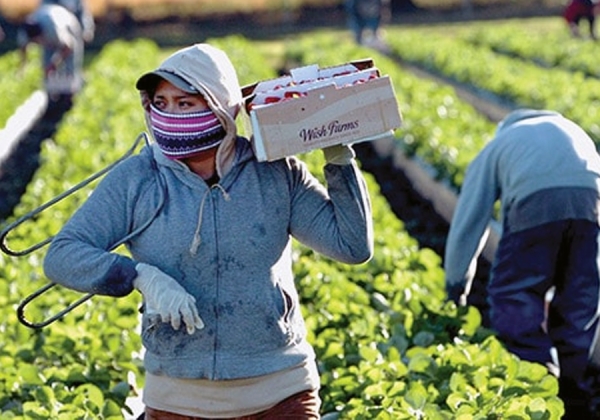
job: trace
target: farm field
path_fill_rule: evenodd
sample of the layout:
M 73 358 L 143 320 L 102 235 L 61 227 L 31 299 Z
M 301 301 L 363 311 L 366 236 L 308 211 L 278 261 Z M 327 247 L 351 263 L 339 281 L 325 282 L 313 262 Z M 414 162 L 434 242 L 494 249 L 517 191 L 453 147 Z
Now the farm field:
M 371 262 L 355 268 L 333 263 L 297 245 L 296 275 L 311 341 L 317 350 L 322 381 L 323 414 L 325 419 L 429 419 L 522 418 L 559 419 L 563 404 L 557 397 L 557 382 L 543 367 L 523 361 L 508 353 L 484 325 L 476 307 L 458 308 L 445 300 L 441 259 L 440 239 L 410 233 L 429 221 L 399 218 L 403 209 L 391 208 L 389 196 L 402 187 L 375 170 L 380 155 L 363 162 L 373 202 L 377 252 Z M 479 109 L 483 102 L 502 111 L 519 106 L 552 107 L 570 116 L 600 140 L 597 111 L 600 94 L 592 59 L 600 46 L 586 39 L 571 39 L 558 17 L 483 23 L 408 27 L 390 25 L 385 29 L 390 55 L 354 45 L 346 31 L 321 29 L 272 39 L 252 39 L 241 34 L 207 39 L 227 50 L 238 70 L 242 84 L 276 76 L 280 69 L 315 63 L 325 66 L 371 56 L 382 73 L 392 78 L 405 123 L 395 134 L 394 147 L 418 162 L 449 189 L 459 192 L 466 165 L 492 135 L 496 122 Z M 128 402 L 143 386 L 137 319 L 138 294 L 119 300 L 95 297 L 57 323 L 40 330 L 31 330 L 18 323 L 14 308 L 28 294 L 45 284 L 41 270 L 41 252 L 19 258 L 0 255 L 0 329 L 0 418 L 79 419 L 118 419 L 134 417 Z M 137 93 L 131 87 L 139 74 L 157 64 L 173 47 L 162 48 L 149 39 L 113 40 L 92 56 L 86 69 L 88 84 L 53 136 L 42 144 L 39 169 L 8 222 L 32 209 L 118 158 L 132 145 L 136 135 L 144 129 Z M 22 249 L 54 233 L 85 196 L 85 191 L 70 201 L 62 203 L 31 224 L 20 227 L 9 239 L 12 248 Z M 79 296 L 62 290 L 52 290 L 26 314 L 39 321 Z M 323 162 L 318 152 L 303 157 L 318 175 Z M 0 68 L 11 65 L 13 57 L 8 53 L 0 57 Z M 40 86 L 23 83 L 22 99 Z M 472 103 L 463 99 L 462 89 L 481 98 Z M 0 92 L 10 87 L 11 81 L 0 79 Z M 368 143 L 358 147 L 359 157 L 367 155 Z M 408 66 L 418 66 L 424 73 L 414 73 Z M 424 212 L 419 217 L 435 217 Z

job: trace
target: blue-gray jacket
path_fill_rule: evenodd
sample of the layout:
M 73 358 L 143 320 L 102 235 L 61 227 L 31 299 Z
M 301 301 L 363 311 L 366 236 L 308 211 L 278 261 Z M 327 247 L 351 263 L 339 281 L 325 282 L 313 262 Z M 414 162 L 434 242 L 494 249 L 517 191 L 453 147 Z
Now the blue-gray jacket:
M 266 374 L 296 365 L 315 355 L 307 342 L 292 270 L 292 237 L 322 254 L 345 263 L 362 263 L 372 256 L 372 231 L 370 203 L 363 178 L 355 163 L 343 166 L 325 165 L 327 189 L 312 176 L 301 161 L 292 157 L 273 162 L 257 162 L 247 139 L 238 137 L 233 165 L 217 186 L 210 187 L 184 165 L 166 158 L 155 145 L 147 147 L 112 170 L 53 240 L 45 259 L 45 272 L 51 280 L 80 291 L 123 297 L 132 291 L 136 262 L 152 264 L 179 281 L 196 299 L 200 315 L 207 327 L 190 336 L 182 329 L 176 331 L 167 323 L 154 323 L 144 316 L 142 328 L 146 367 L 151 373 L 188 378 L 229 379 Z M 133 232 L 126 244 L 133 258 L 106 251 Z

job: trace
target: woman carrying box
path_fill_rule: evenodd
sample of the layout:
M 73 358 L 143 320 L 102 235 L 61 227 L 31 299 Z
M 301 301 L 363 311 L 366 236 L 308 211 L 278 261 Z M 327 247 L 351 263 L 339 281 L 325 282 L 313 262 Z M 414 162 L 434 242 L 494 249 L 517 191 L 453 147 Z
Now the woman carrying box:
M 139 289 L 144 299 L 142 325 L 146 379 L 144 398 L 146 419 L 202 419 L 206 418 L 319 419 L 319 378 L 313 349 L 308 342 L 292 270 L 292 237 L 332 259 L 351 264 L 363 263 L 372 257 L 373 241 L 370 202 L 366 186 L 349 146 L 334 146 L 325 150 L 327 187 L 321 185 L 298 158 L 288 157 L 272 162 L 257 162 L 248 139 L 237 136 L 235 119 L 243 103 L 235 69 L 224 52 L 204 43 L 176 51 L 153 72 L 147 73 L 137 81 L 148 126 L 155 141 L 111 171 L 52 241 L 45 259 L 45 273 L 53 281 L 76 290 L 120 297 Z M 107 251 L 124 239 L 131 257 Z

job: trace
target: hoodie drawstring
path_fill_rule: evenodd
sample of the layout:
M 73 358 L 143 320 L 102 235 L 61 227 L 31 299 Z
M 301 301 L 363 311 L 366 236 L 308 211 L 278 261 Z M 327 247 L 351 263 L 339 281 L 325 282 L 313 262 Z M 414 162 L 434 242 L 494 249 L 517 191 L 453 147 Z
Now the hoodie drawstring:
M 214 187 L 220 190 L 225 200 L 225 201 L 229 201 L 230 197 L 226 190 L 218 183 L 211 186 L 204 194 L 201 201 L 198 216 L 198 220 L 191 245 L 190 246 L 189 251 L 192 256 L 195 256 L 201 243 L 201 237 L 200 233 L 202 222 L 203 216 L 203 212 L 206 200 Z

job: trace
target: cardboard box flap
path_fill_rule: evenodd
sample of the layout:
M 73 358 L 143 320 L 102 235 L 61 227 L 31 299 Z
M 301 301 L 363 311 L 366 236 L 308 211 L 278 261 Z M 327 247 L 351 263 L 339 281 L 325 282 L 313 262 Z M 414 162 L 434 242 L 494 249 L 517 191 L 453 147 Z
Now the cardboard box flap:
M 252 101 L 248 106 L 249 108 L 254 109 L 258 107 L 267 106 L 277 103 L 284 100 L 296 98 L 306 95 L 309 90 L 314 89 L 328 85 L 336 86 L 333 79 L 328 80 L 320 80 L 309 84 L 307 83 L 299 85 L 292 85 L 285 88 L 276 89 L 271 91 L 258 92 L 253 96 Z
M 275 78 L 257 82 L 243 86 L 241 89 L 246 107 L 250 104 L 255 94 L 259 92 L 270 91 L 286 87 L 293 83 L 302 83 L 308 81 L 308 77 L 313 77 L 312 80 L 316 80 L 320 78 L 328 78 L 353 72 L 365 70 L 373 67 L 374 63 L 372 59 L 369 58 L 365 59 L 353 61 L 339 65 L 327 67 L 319 69 L 317 64 L 297 68 L 290 70 L 290 74 Z
M 301 84 L 307 82 L 317 81 L 319 78 L 319 66 L 315 64 L 291 69 L 290 72 L 292 79 L 293 83 L 297 84 Z
M 247 104 L 247 108 L 254 109 L 258 107 L 271 105 L 284 100 L 292 99 L 304 96 L 310 91 L 328 85 L 332 85 L 338 88 L 342 88 L 349 85 L 366 82 L 379 76 L 379 71 L 375 68 L 370 68 L 364 70 L 346 73 L 328 78 L 300 84 L 291 85 L 287 87 L 257 93 L 253 95 L 251 103 Z
M 258 92 L 274 90 L 290 85 L 292 82 L 292 75 L 285 75 L 280 77 L 272 79 L 269 79 L 252 83 L 253 84 L 246 85 L 241 88 L 242 96 L 246 101 Z
M 325 78 L 332 77 L 349 73 L 353 72 L 366 70 L 374 67 L 374 63 L 372 59 L 362 59 L 364 60 L 354 61 L 340 65 L 328 67 L 323 68 L 319 70 L 319 77 Z

